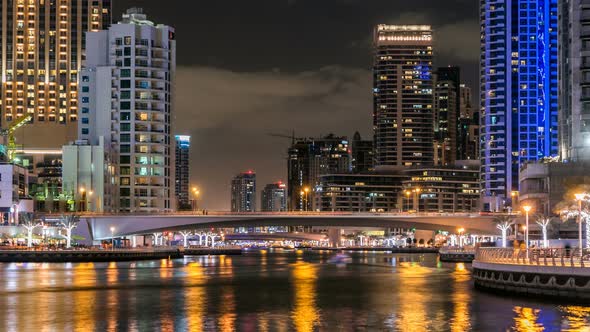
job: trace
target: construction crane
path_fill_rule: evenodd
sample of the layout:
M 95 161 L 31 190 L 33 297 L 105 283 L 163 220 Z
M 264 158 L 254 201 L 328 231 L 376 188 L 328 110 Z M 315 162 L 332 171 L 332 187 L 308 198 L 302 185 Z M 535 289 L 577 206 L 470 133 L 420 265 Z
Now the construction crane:
M 15 130 L 29 123 L 32 118 L 31 114 L 25 116 L 15 120 L 9 124 L 7 128 L 0 130 L 0 136 L 4 137 L 4 145 L 5 153 L 9 162 L 13 162 L 17 147 L 15 136 Z
M 295 132 L 293 131 L 292 135 L 279 134 L 275 133 L 269 133 L 266 135 L 274 137 L 286 138 L 291 139 L 293 145 L 294 143 L 295 145 L 295 141 L 300 141 L 305 139 L 306 138 L 296 137 L 295 136 Z

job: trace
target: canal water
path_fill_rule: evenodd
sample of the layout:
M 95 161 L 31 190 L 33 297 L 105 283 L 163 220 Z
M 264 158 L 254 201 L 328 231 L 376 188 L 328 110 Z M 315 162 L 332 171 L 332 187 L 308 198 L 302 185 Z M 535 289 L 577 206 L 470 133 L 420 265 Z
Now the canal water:
M 435 254 L 351 253 L 352 263 L 340 266 L 329 263 L 331 252 L 285 251 L 256 251 L 237 256 L 188 257 L 176 260 L 110 263 L 66 264 L 52 263 L 0 264 L 0 331 L 273 331 L 473 331 L 590 331 L 590 306 L 565 305 L 522 298 L 511 299 L 477 291 L 473 287 L 468 265 L 453 263 L 439 263 Z

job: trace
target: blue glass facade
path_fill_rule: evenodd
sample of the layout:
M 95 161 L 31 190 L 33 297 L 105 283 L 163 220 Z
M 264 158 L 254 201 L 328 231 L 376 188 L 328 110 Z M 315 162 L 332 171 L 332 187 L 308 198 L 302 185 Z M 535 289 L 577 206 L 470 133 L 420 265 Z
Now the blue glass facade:
M 481 0 L 480 18 L 481 22 L 481 110 L 481 176 L 484 210 L 498 210 L 505 203 L 509 204 L 510 192 L 518 190 L 518 171 L 522 163 L 558 155 L 558 71 L 557 0 Z

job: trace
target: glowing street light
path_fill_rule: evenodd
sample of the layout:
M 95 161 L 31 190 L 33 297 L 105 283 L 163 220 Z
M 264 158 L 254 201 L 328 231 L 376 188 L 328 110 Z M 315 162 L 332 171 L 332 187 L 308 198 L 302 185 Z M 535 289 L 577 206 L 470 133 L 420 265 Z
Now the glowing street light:
M 465 231 L 466 230 L 462 227 L 457 230 L 459 234 L 459 246 L 462 247 L 463 247 L 463 239 L 462 241 L 463 237 L 462 235 Z
M 581 251 L 583 247 L 582 236 L 582 203 L 583 199 L 587 196 L 587 193 L 579 193 L 575 194 L 575 197 L 578 202 L 578 216 L 577 216 L 579 227 L 579 247 Z
M 193 207 L 193 211 L 199 210 L 198 209 L 198 200 L 200 193 L 199 189 L 196 187 L 192 187 L 193 199 L 194 204 Z
M 309 203 L 308 198 L 308 194 L 310 190 L 310 188 L 309 187 L 305 187 L 303 190 L 303 191 L 305 195 L 305 211 L 308 211 L 308 207 Z
M 525 222 L 526 226 L 524 227 L 525 233 L 525 242 L 526 254 L 527 260 L 529 257 L 528 249 L 529 247 L 529 212 L 531 211 L 532 207 L 528 205 L 524 205 L 523 208 L 523 209 L 525 212 Z

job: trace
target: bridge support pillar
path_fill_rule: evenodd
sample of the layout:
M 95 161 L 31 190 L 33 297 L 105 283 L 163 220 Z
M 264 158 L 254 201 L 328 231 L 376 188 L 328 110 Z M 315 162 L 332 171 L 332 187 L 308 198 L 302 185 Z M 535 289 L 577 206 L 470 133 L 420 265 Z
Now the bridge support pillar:
M 329 245 L 334 248 L 339 247 L 341 244 L 341 239 L 342 229 L 338 228 L 330 228 L 329 227 L 328 232 Z

